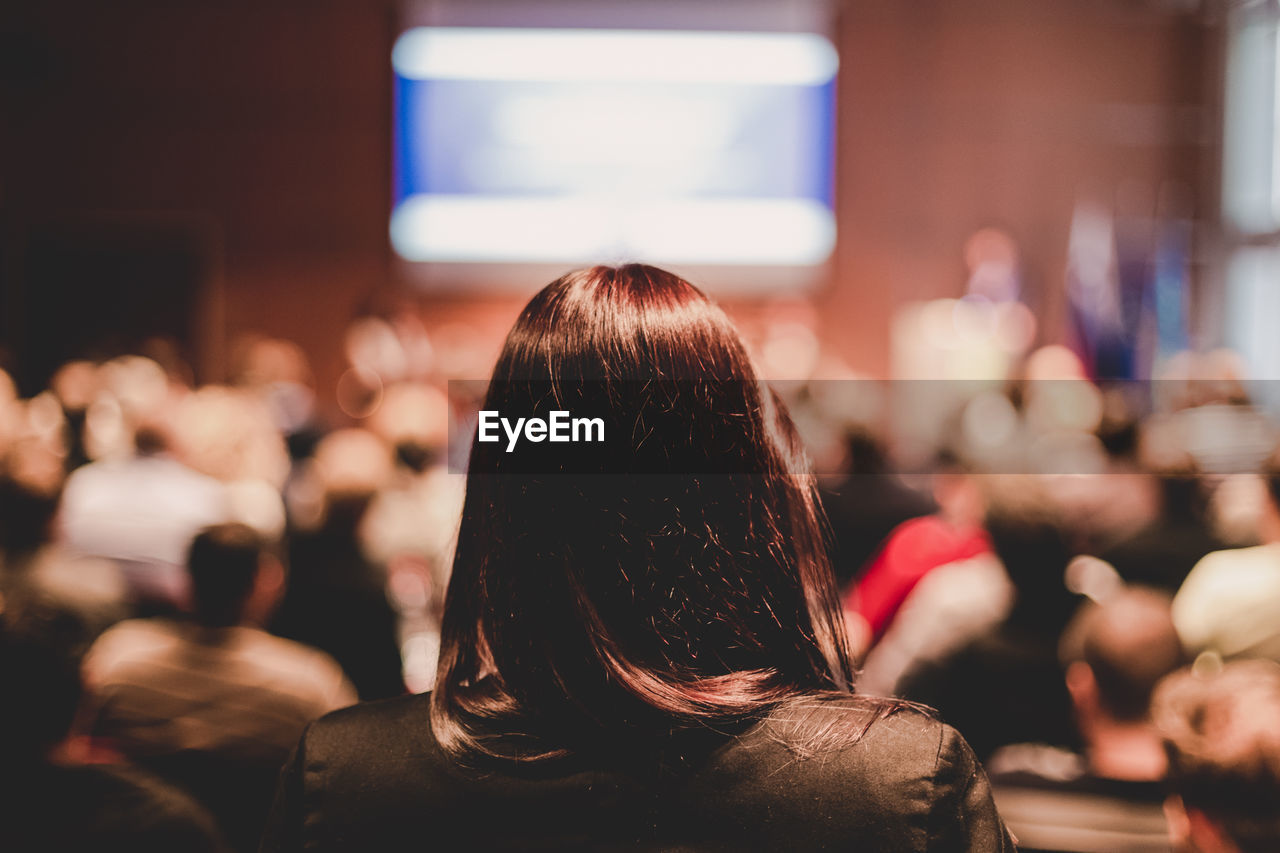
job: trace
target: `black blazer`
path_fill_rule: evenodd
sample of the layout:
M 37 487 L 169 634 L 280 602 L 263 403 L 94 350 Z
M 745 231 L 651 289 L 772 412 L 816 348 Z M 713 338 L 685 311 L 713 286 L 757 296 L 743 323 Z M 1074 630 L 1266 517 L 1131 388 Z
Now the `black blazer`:
M 803 759 L 785 745 L 783 712 L 777 712 L 739 736 L 723 738 L 696 759 L 671 762 L 655 757 L 654 768 L 625 768 L 577 759 L 479 770 L 462 768 L 442 754 L 431 734 L 426 695 L 361 705 L 330 714 L 310 726 L 284 772 L 262 852 L 288 851 L 597 850 L 705 851 L 834 849 L 886 853 L 893 851 L 1013 851 L 1014 845 L 996 811 L 986 777 L 970 748 L 955 730 L 918 711 L 905 709 L 878 721 L 855 744 Z M 818 703 L 821 725 L 862 725 L 869 716 L 853 699 Z

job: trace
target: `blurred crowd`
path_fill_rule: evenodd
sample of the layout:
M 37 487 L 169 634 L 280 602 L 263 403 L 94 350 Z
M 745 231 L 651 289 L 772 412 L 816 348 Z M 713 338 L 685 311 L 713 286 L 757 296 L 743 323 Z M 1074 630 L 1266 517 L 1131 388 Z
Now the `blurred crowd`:
M 805 308 L 779 303 L 750 337 L 765 375 L 809 380 L 777 383 L 813 453 L 850 635 L 862 663 L 861 690 L 929 704 L 968 739 L 992 776 L 1001 810 L 1026 850 L 1170 850 L 1170 827 L 1188 850 L 1271 850 L 1280 845 L 1280 472 L 1271 458 L 1277 434 L 1229 354 L 1171 357 L 1152 383 L 1097 383 L 1070 350 L 1053 346 L 1026 355 L 1024 334 L 1003 350 L 998 371 L 975 379 L 869 381 L 822 358 Z M 450 378 L 484 373 L 470 364 L 442 366 L 422 329 L 369 318 L 353 325 L 337 400 L 346 420 L 339 429 L 320 420 L 311 372 L 299 347 L 280 339 L 248 338 L 236 350 L 229 384 L 196 387 L 180 362 L 136 355 L 64 364 L 43 391 L 24 399 L 0 372 L 0 811 L 17 848 L 68 849 L 113 838 L 145 850 L 255 849 L 278 771 L 308 721 L 345 704 L 431 689 L 439 640 L 439 619 L 463 489 L 459 457 L 478 398 Z M 1007 319 L 995 303 L 946 304 L 952 319 L 972 310 Z
M 862 661 L 860 690 L 927 704 L 966 736 L 992 779 L 997 804 L 1023 849 L 1053 851 L 1244 851 L 1280 849 L 1280 480 L 1274 417 L 1253 399 L 1230 354 L 1180 355 L 1152 382 L 1093 382 L 1069 350 L 1034 352 L 1002 382 L 889 383 L 876 387 L 888 411 L 934 411 L 927 424 L 940 439 L 928 446 L 913 445 L 912 427 L 876 431 L 865 423 L 846 424 L 839 441 L 842 462 L 820 481 L 833 532 L 835 569 L 843 581 L 846 622 Z M 929 465 L 903 465 L 931 452 Z
M 323 424 L 316 413 L 311 372 L 299 347 L 282 340 L 252 337 L 238 347 L 229 384 L 195 386 L 181 363 L 137 355 L 65 364 L 42 392 L 21 400 L 8 376 L 0 372 L 0 609 L 6 721 L 0 725 L 0 783 L 26 794 L 0 797 L 10 849 L 75 849 L 108 838 L 130 846 L 147 836 L 161 839 L 153 849 L 255 849 L 280 768 L 308 721 L 346 704 L 428 690 L 434 679 L 440 612 L 461 501 L 462 477 L 446 472 L 450 409 L 442 383 L 409 359 L 414 339 L 385 322 L 366 320 L 353 325 L 344 406 L 364 408 L 339 429 Z M 79 811 L 93 814 L 82 821 L 60 819 Z

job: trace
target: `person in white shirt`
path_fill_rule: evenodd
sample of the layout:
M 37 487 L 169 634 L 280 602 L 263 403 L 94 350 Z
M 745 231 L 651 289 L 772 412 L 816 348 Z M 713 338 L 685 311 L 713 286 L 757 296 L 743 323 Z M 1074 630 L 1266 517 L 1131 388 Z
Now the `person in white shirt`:
M 58 541 L 72 553 L 109 559 L 118 563 L 135 601 L 158 605 L 161 611 L 181 608 L 187 596 L 187 578 L 183 563 L 193 537 L 202 528 L 232 520 L 232 509 L 226 485 L 190 468 L 170 454 L 168 436 L 156 425 L 140 427 L 135 437 L 136 453 L 123 459 L 106 459 L 85 465 L 71 473 L 65 485 L 58 514 Z
M 1192 653 L 1213 652 L 1223 658 L 1242 657 L 1260 657 L 1280 661 L 1280 469 L 1273 468 L 1266 478 L 1266 496 L 1258 522 L 1259 546 L 1211 552 L 1200 560 L 1180 587 L 1173 604 L 1174 623 L 1185 647 Z

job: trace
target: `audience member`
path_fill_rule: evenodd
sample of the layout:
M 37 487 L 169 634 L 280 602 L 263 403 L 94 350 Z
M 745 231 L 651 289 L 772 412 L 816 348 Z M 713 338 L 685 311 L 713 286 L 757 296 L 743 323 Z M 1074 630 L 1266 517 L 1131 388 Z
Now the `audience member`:
M 1044 481 L 1029 475 L 993 478 L 985 524 L 1012 593 L 1006 614 L 995 624 L 940 657 L 914 662 L 899 681 L 895 694 L 939 709 L 943 719 L 963 731 L 981 760 L 999 746 L 1012 743 L 1041 742 L 1074 748 L 1077 738 L 1070 711 L 1071 701 L 1061 676 L 1058 659 L 1058 638 L 1079 601 L 1065 588 L 1064 572 L 1075 551 L 1061 510 Z M 1007 595 L 1003 588 L 991 588 L 990 596 Z
M 940 509 L 937 513 L 906 521 L 894 529 L 875 558 L 846 598 L 845 611 L 853 616 L 853 623 L 864 622 L 870 646 L 879 640 L 912 590 L 931 571 L 942 565 L 972 558 L 990 551 L 990 541 L 981 526 L 983 508 L 981 493 L 977 480 L 959 464 L 946 461 L 934 478 L 934 496 Z
M 0 846 L 8 853 L 41 853 L 51 851 L 127 850 L 139 853 L 219 853 L 223 848 L 213 818 L 186 794 L 137 769 L 125 766 L 79 763 L 67 738 L 81 695 L 79 659 L 88 630 L 75 614 L 37 595 L 5 598 L 0 604 L 0 680 L 5 698 L 0 703 Z
M 942 659 L 969 641 L 993 630 L 1008 613 L 1013 601 L 1014 589 L 997 555 L 988 551 L 934 568 L 913 587 L 884 634 L 864 658 L 859 684 L 863 692 L 887 696 L 898 695 L 900 682 L 908 671 Z
M 254 335 L 249 335 L 236 342 L 232 355 L 234 384 L 251 392 L 265 403 L 276 427 L 283 436 L 291 459 L 297 460 L 309 457 L 323 435 L 323 429 L 315 411 L 314 378 L 305 354 L 297 344 L 286 340 Z
M 1280 469 L 1272 467 L 1266 479 L 1266 498 L 1259 521 L 1260 545 L 1212 552 L 1198 562 L 1178 591 L 1173 604 L 1174 621 L 1184 645 L 1194 653 L 1210 651 L 1222 657 L 1262 657 L 1280 661 L 1280 548 Z
M 844 470 L 840 475 L 824 478 L 820 483 L 820 493 L 833 529 L 832 564 L 839 585 L 845 589 L 858 578 L 894 530 L 908 521 L 937 512 L 938 506 L 932 497 L 907 485 L 892 468 L 887 450 L 879 437 L 865 427 L 846 430 L 844 437 Z
M 758 384 L 740 337 L 721 310 L 692 285 L 660 269 L 630 265 L 571 272 L 534 296 L 507 338 L 484 407 L 517 417 L 544 412 L 554 386 L 557 408 L 593 413 L 611 426 L 611 439 L 577 458 L 589 473 L 565 473 L 565 458 L 536 443 L 519 457 L 477 440 L 445 609 L 441 661 L 433 694 L 369 704 L 328 716 L 307 731 L 283 780 L 264 851 L 459 849 L 910 849 L 923 844 L 951 851 L 1005 851 L 1014 846 L 992 804 L 985 775 L 960 735 L 904 702 L 853 695 L 851 663 L 811 481 L 798 475 L 800 441 L 784 407 Z
M 101 380 L 97 366 L 86 360 L 73 360 L 62 365 L 50 379 L 50 389 L 60 404 L 64 420 L 63 433 L 66 445 L 66 470 L 71 471 L 91 461 L 85 443 L 86 422 L 89 409 L 101 389 Z
M 252 850 L 264 818 L 274 780 L 292 745 L 308 722 L 329 711 L 355 702 L 357 696 L 337 664 L 324 653 L 266 633 L 250 624 L 266 617 L 284 582 L 283 569 L 260 535 L 241 524 L 210 527 L 195 536 L 188 557 L 194 619 L 187 621 L 159 618 L 125 621 L 108 630 L 92 647 L 83 665 L 89 696 L 87 726 L 90 732 L 141 765 L 185 787 L 217 814 L 229 839 L 240 849 Z
M 183 607 L 188 592 L 183 560 L 194 535 L 203 527 L 231 520 L 231 504 L 223 484 L 186 466 L 170 452 L 170 435 L 161 420 L 139 426 L 133 436 L 135 452 L 127 457 L 101 459 L 78 468 L 67 478 L 59 513 L 60 542 L 73 552 L 111 559 L 118 564 L 143 611 L 171 612 Z
M 56 473 L 51 477 L 29 477 L 30 455 L 44 455 L 44 449 L 18 444 L 0 457 L 7 470 L 0 470 L 0 596 L 10 597 L 36 591 L 79 615 L 95 635 L 128 613 L 127 589 L 118 567 L 112 561 L 81 556 L 52 541 L 54 522 L 62 481 L 59 459 L 47 460 Z
M 381 406 L 369 420 L 369 428 L 395 450 L 396 472 L 389 485 L 378 491 L 361 523 L 362 551 L 386 571 L 388 595 L 398 614 L 405 687 L 412 692 L 424 692 L 434 685 L 440 641 L 440 622 L 464 496 L 465 478 L 449 470 L 447 462 L 448 439 L 451 421 L 449 400 L 441 390 L 424 383 L 405 382 L 387 389 Z
M 369 428 L 394 450 L 396 473 L 383 488 L 378 490 L 361 525 L 365 549 L 380 565 L 391 566 L 399 557 L 412 556 L 429 566 L 432 584 L 442 592 L 447 582 L 463 499 L 464 477 L 449 471 L 446 459 L 450 418 L 448 398 L 440 390 L 425 384 L 402 383 L 387 390 L 382 404 L 369 420 Z
M 1152 692 L 1160 679 L 1183 664 L 1184 655 L 1170 617 L 1168 597 L 1160 592 L 1135 588 L 1121 590 L 1103 603 L 1086 603 L 1065 630 L 1060 650 L 1083 749 L 1080 753 L 1033 742 L 999 748 L 987 763 L 999 808 L 1024 851 L 1057 851 L 1061 853 L 1153 853 L 1170 850 L 1163 810 L 1166 759 L 1161 739 L 1148 714 Z
M 1158 515 L 1137 531 L 1103 548 L 1098 556 L 1113 566 L 1126 583 L 1166 590 L 1171 594 L 1176 592 L 1197 562 L 1208 553 L 1223 548 L 1226 544 L 1214 533 L 1208 514 L 1208 491 L 1190 454 L 1176 446 L 1166 449 L 1152 446 L 1162 443 L 1172 443 L 1173 439 L 1159 437 L 1160 430 L 1152 429 L 1144 436 L 1143 451 L 1146 469 L 1153 472 L 1158 495 Z
M 1192 853 L 1272 853 L 1280 848 L 1280 707 L 1280 668 L 1270 661 L 1230 661 L 1217 674 L 1188 669 L 1172 675 L 1156 689 L 1152 714 L 1164 737 L 1168 758 L 1168 787 L 1171 792 L 1167 812 L 1176 850 Z
M 319 648 L 332 656 L 350 677 L 362 700 L 387 698 L 405 693 L 397 615 L 387 597 L 385 568 L 374 563 L 365 552 L 361 533 L 371 501 L 393 479 L 391 450 L 373 434 L 360 428 L 335 431 L 320 441 L 312 468 L 320 498 L 318 527 L 295 531 L 290 544 L 291 581 L 271 625 L 273 633 Z

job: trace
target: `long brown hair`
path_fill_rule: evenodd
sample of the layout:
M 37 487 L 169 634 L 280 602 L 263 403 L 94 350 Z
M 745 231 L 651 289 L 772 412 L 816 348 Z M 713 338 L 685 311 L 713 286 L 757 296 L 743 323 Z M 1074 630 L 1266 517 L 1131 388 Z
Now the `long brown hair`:
M 538 759 L 675 729 L 750 720 L 788 699 L 828 692 L 851 693 L 852 671 L 813 484 L 802 467 L 800 446 L 785 408 L 756 379 L 743 343 L 724 313 L 693 285 L 664 270 L 636 264 L 576 271 L 548 285 L 529 302 L 507 337 L 482 409 L 522 416 L 553 406 L 603 417 L 609 435 L 578 467 L 555 466 L 576 449 L 539 443 L 533 465 L 499 444 L 474 441 L 458 544 L 445 604 L 440 663 L 430 711 L 436 740 L 450 755 Z

